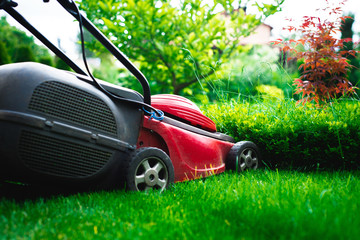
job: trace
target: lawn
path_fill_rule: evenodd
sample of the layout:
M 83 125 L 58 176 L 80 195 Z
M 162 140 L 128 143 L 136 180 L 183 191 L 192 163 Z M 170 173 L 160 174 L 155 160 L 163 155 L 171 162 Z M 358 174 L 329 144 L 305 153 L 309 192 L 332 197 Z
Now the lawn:
M 121 190 L 109 192 L 80 193 L 69 195 L 59 195 L 36 197 L 32 194 L 32 199 L 23 200 L 15 199 L 3 195 L 0 201 L 0 239 L 168 239 L 357 239 L 360 234 L 360 172 L 309 172 L 260 170 L 241 174 L 227 173 L 205 179 L 175 184 L 163 192 L 125 192 Z M 20 190 L 28 194 L 29 190 Z

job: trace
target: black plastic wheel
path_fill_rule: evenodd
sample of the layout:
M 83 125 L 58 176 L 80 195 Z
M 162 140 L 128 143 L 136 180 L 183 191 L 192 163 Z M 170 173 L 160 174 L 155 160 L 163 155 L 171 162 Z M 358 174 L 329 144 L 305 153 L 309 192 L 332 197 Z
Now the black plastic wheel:
M 227 156 L 226 163 L 226 169 L 229 170 L 236 170 L 237 172 L 241 172 L 243 171 L 252 169 L 253 170 L 257 169 L 261 166 L 262 160 L 260 154 L 259 148 L 253 142 L 247 141 L 242 141 L 237 143 L 232 147 Z
M 130 160 L 125 174 L 126 176 L 126 186 L 128 190 L 137 191 L 145 191 L 151 189 L 158 189 L 163 190 L 169 186 L 169 184 L 174 182 L 174 169 L 171 161 L 167 154 L 160 149 L 152 147 L 147 147 L 138 149 L 133 153 Z

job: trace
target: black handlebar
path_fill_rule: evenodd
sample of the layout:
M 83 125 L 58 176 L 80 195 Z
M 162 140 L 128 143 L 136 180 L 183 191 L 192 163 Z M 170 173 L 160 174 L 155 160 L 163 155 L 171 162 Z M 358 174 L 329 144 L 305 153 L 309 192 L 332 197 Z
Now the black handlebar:
M 138 68 L 109 40 L 107 39 L 105 35 L 101 32 L 85 17 L 77 11 L 75 3 L 71 0 L 57 0 L 60 5 L 76 19 L 79 21 L 81 16 L 81 20 L 85 28 L 112 54 L 135 76 L 140 83 L 143 89 L 143 95 L 145 104 L 151 105 L 151 93 L 149 84 L 146 78 Z M 0 9 L 3 9 L 33 34 L 52 51 L 63 60 L 75 71 L 83 75 L 86 75 L 84 71 L 73 62 L 60 50 L 56 47 L 39 32 L 29 23 L 14 9 L 18 4 L 11 0 L 0 0 Z M 49 0 L 43 0 L 43 2 L 49 2 Z
M 7 7 L 15 7 L 19 5 L 15 2 L 11 0 L 0 0 L 0 9 L 5 9 Z
M 80 13 L 82 22 L 84 26 L 102 45 L 122 63 L 137 79 L 141 84 L 143 89 L 144 101 L 146 104 L 151 105 L 151 93 L 149 84 L 146 78 L 142 73 L 123 53 L 109 40 L 106 37 L 102 32 L 97 29 L 95 25 Z M 66 10 L 75 18 L 80 21 L 77 9 L 74 9 L 74 4 L 72 0 L 57 0 L 63 7 Z

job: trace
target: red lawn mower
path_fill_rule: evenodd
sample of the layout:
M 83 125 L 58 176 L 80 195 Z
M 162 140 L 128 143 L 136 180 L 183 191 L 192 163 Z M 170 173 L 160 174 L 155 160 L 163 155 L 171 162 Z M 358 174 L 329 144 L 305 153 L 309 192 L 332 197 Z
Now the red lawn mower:
M 194 103 L 183 97 L 167 94 L 151 96 L 148 80 L 142 74 L 86 17 L 82 16 L 73 0 L 56 0 L 59 4 L 79 21 L 83 52 L 84 48 L 82 29 L 83 26 L 121 62 L 137 79 L 142 84 L 143 96 L 135 91 L 95 79 L 88 69 L 85 57 L 84 61 L 87 71 L 86 73 L 49 41 L 15 10 L 17 3 L 11 0 L 0 0 L 0 7 L 26 28 L 45 45 L 72 68 L 74 72 L 65 71 L 37 63 L 17 63 L 0 66 L 0 180 L 20 182 L 32 184 L 48 184 L 64 186 L 111 187 L 125 187 L 130 190 L 165 189 L 169 184 L 218 174 L 228 169 L 240 171 L 257 168 L 261 162 L 258 148 L 254 143 L 246 141 L 235 143 L 232 137 L 217 132 L 214 122 L 204 115 Z

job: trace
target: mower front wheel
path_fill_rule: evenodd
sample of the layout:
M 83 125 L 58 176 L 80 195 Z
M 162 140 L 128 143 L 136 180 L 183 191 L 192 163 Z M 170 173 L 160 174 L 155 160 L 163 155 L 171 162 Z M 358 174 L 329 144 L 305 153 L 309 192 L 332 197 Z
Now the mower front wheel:
M 229 170 L 233 170 L 239 172 L 241 172 L 247 170 L 253 170 L 258 169 L 261 165 L 262 162 L 261 159 L 259 148 L 253 142 L 247 141 L 242 141 L 235 144 L 234 145 L 230 150 L 227 156 L 226 163 L 226 169 Z
M 135 150 L 132 155 L 127 168 L 126 175 L 126 186 L 128 190 L 137 191 L 146 191 L 152 189 L 158 189 L 162 191 L 169 186 L 169 184 L 174 182 L 174 169 L 172 163 L 170 159 L 166 153 L 160 149 L 152 147 L 146 147 Z

